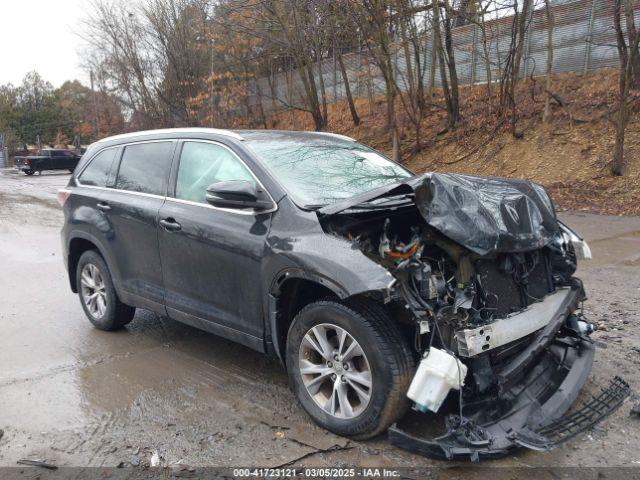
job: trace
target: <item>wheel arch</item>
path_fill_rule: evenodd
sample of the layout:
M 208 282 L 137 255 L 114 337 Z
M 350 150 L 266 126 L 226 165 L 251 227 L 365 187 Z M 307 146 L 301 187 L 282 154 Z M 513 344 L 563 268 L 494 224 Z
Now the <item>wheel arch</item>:
M 112 261 L 106 253 L 106 251 L 97 238 L 85 232 L 74 232 L 70 237 L 67 250 L 67 266 L 70 285 L 71 289 L 74 293 L 78 293 L 78 288 L 76 280 L 76 271 L 79 260 L 83 253 L 89 250 L 96 250 L 104 260 L 113 278 L 117 278 L 117 272 Z M 114 280 L 114 285 L 118 284 Z
M 348 291 L 330 279 L 323 276 L 308 272 L 298 268 L 291 268 L 280 272 L 274 280 L 269 291 L 268 306 L 268 322 L 266 339 L 271 341 L 271 348 L 267 347 L 267 350 L 276 355 L 284 365 L 287 335 L 291 324 L 298 312 L 311 303 L 322 299 L 339 300 L 344 300 L 348 298 L 365 297 L 384 303 L 389 292 L 378 290 L 354 293 Z

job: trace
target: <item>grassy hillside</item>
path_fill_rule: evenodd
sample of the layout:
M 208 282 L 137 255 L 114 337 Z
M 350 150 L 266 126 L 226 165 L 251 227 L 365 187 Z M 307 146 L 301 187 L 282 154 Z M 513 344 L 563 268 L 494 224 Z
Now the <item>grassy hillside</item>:
M 446 121 L 441 99 L 436 96 L 428 101 L 433 105 L 423 123 L 423 149 L 414 154 L 414 139 L 411 127 L 398 104 L 399 123 L 402 127 L 402 162 L 415 172 L 440 171 L 533 179 L 548 188 L 559 208 L 619 215 L 640 215 L 640 133 L 639 92 L 634 92 L 632 118 L 627 130 L 626 153 L 627 171 L 625 177 L 612 177 L 609 172 L 614 146 L 614 117 L 616 105 L 617 72 L 605 71 L 589 76 L 571 74 L 554 78 L 553 91 L 565 106 L 553 101 L 553 119 L 547 126 L 542 123 L 543 98 L 542 89 L 543 78 L 520 83 L 518 94 L 519 117 L 518 128 L 524 137 L 516 140 L 494 114 L 496 100 L 489 102 L 486 84 L 465 88 L 461 92 L 461 123 L 456 130 L 442 133 Z M 329 106 L 329 131 L 346 134 L 387 153 L 391 150 L 390 134 L 385 130 L 385 107 L 383 99 L 358 99 L 357 106 L 362 119 L 361 126 L 353 127 L 347 105 L 342 103 Z M 269 128 L 312 130 L 313 126 L 306 112 L 283 112 L 268 119 Z

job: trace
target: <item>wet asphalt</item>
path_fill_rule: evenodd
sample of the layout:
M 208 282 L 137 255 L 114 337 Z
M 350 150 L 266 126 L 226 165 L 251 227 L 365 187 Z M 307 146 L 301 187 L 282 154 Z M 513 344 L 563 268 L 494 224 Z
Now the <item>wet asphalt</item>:
M 97 331 L 85 318 L 76 295 L 71 292 L 61 256 L 60 235 L 62 215 L 54 193 L 66 184 L 70 175 L 52 172 L 30 177 L 6 170 L 0 172 L 0 427 L 5 432 L 0 439 L 0 466 L 14 466 L 20 458 L 47 459 L 59 466 L 145 466 L 156 450 L 163 465 L 182 463 L 197 466 L 249 466 L 274 467 L 282 465 L 412 467 L 446 464 L 406 453 L 390 445 L 383 436 L 361 443 L 338 437 L 315 426 L 305 415 L 288 387 L 286 375 L 278 362 L 228 341 L 140 309 L 128 327 L 113 333 Z M 595 259 L 582 264 L 579 271 L 591 299 L 585 305 L 587 315 L 601 327 L 593 336 L 600 341 L 593 372 L 579 401 L 588 400 L 612 375 L 619 374 L 640 392 L 640 218 L 562 213 L 561 217 L 589 240 Z M 491 466 L 640 466 L 640 419 L 629 415 L 629 402 L 601 425 L 549 453 L 518 451 L 506 458 L 485 463 Z

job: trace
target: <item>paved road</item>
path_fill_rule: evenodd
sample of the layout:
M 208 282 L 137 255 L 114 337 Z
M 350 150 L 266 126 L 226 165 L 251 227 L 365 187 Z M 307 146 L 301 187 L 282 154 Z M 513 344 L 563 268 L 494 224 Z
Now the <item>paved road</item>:
M 46 458 L 60 465 L 116 465 L 122 462 L 145 463 L 157 449 L 165 465 L 179 460 L 194 465 L 282 465 L 306 455 L 304 465 L 423 466 L 444 464 L 396 450 L 382 438 L 364 442 L 347 441 L 315 427 L 296 403 L 279 364 L 245 348 L 203 332 L 140 310 L 128 328 L 115 333 L 98 332 L 85 319 L 76 296 L 70 292 L 60 253 L 59 227 L 62 217 L 54 193 L 68 181 L 69 174 L 50 173 L 31 177 L 0 172 L 0 349 L 0 428 L 5 432 L 0 441 L 0 466 L 13 466 L 19 458 Z M 589 239 L 596 260 L 584 263 L 580 273 L 591 296 L 585 310 L 604 329 L 594 334 L 606 347 L 598 350 L 595 367 L 581 400 L 587 399 L 614 374 L 621 374 L 640 392 L 640 219 L 564 214 L 563 218 Z M 640 465 L 640 420 L 629 417 L 629 403 L 600 427 L 549 453 L 520 451 L 505 459 L 487 463 L 494 466 Z M 322 452 L 336 445 L 344 448 Z

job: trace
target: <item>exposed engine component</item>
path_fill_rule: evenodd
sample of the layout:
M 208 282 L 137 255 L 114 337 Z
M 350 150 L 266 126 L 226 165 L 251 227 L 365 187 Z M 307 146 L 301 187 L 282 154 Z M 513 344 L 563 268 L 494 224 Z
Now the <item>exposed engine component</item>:
M 396 262 L 420 255 L 422 248 L 418 232 L 415 229 L 413 235 L 408 243 L 400 242 L 397 237 L 389 238 L 391 223 L 388 217 L 384 224 L 382 234 L 380 238 L 378 251 L 382 259 L 389 259 Z

